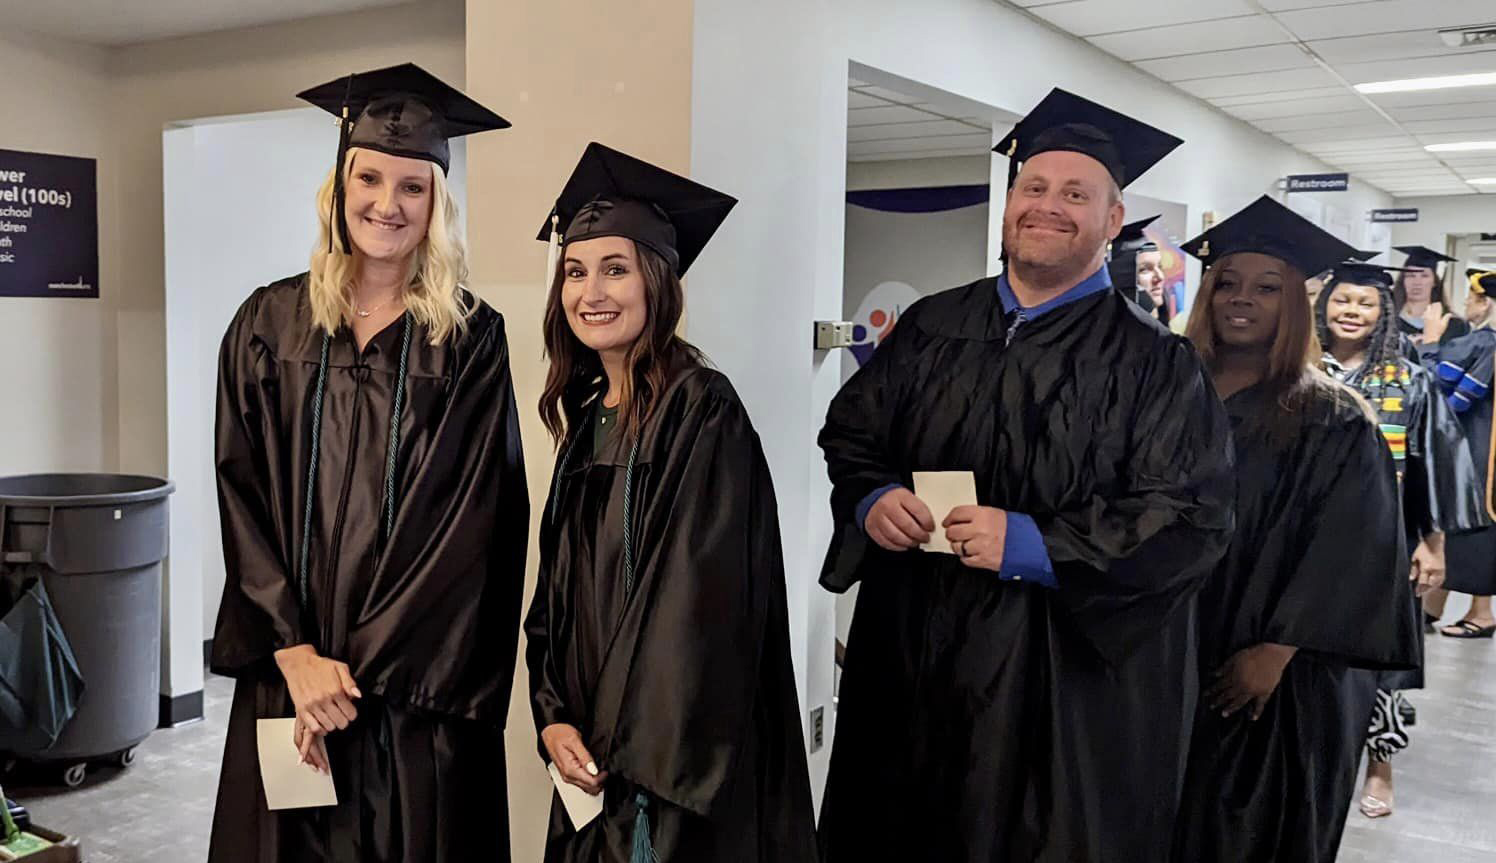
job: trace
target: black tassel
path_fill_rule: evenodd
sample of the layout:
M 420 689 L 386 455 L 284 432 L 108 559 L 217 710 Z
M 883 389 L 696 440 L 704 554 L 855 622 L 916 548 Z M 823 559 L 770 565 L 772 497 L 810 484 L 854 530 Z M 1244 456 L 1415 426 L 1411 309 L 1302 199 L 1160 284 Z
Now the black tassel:
M 339 143 L 334 175 L 333 199 L 331 204 L 330 221 L 329 252 L 333 252 L 333 239 L 334 235 L 341 241 L 343 254 L 351 254 L 351 243 L 346 219 L 344 174 L 346 157 L 349 146 L 352 128 L 348 107 L 354 76 L 348 75 L 341 117 L 339 121 L 340 132 Z

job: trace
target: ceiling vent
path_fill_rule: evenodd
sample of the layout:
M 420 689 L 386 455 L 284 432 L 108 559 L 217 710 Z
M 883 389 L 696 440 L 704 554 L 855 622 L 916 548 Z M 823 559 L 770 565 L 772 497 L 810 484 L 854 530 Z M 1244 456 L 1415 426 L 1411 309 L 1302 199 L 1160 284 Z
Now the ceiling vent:
M 1451 48 L 1459 49 L 1487 45 L 1496 45 L 1496 23 L 1438 30 L 1438 34 L 1445 45 Z

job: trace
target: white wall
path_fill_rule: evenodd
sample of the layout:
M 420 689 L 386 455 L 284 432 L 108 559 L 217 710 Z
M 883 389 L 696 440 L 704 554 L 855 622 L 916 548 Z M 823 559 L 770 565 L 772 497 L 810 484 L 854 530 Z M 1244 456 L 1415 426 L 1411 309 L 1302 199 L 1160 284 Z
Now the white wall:
M 104 53 L 86 46 L 6 30 L 0 32 L 0 56 L 5 57 L 5 111 L 10 120 L 0 125 L 0 148 L 98 159 L 98 198 L 100 241 L 99 299 L 0 298 L 0 369 L 4 369 L 6 421 L 0 423 L 0 475 L 56 471 L 104 471 L 116 468 L 113 387 L 115 356 L 114 315 L 119 289 L 113 212 L 116 205 L 114 149 L 107 133 L 108 83 Z
M 1496 233 L 1496 194 L 1473 194 L 1471 195 L 1401 198 L 1393 205 L 1399 208 L 1417 207 L 1420 212 L 1419 221 L 1411 223 L 1397 223 L 1392 225 L 1392 237 L 1394 245 L 1423 245 L 1441 252 L 1445 250 L 1446 236 L 1452 234 Z
M 693 59 L 692 171 L 695 178 L 739 196 L 743 201 L 693 272 L 689 334 L 729 374 L 747 402 L 775 472 L 789 577 L 794 650 L 801 697 L 807 706 L 831 704 L 833 602 L 815 583 L 830 531 L 829 487 L 814 439 L 840 381 L 838 360 L 811 351 L 810 321 L 833 318 L 841 308 L 848 63 L 866 64 L 1006 111 L 1025 112 L 1056 84 L 1169 129 L 1189 142 L 1132 187 L 1139 194 L 1188 203 L 1194 228 L 1205 209 L 1226 215 L 1274 188 L 1284 174 L 1328 171 L 1326 166 L 1087 45 L 991 0 L 829 0 L 811 4 L 782 0 L 696 0 Z M 1341 196 L 1342 205 L 1357 211 L 1391 204 L 1387 195 L 1359 186 Z M 827 751 L 811 756 L 813 777 L 820 788 Z M 993 175 L 1001 189 L 1002 160 L 994 160 Z

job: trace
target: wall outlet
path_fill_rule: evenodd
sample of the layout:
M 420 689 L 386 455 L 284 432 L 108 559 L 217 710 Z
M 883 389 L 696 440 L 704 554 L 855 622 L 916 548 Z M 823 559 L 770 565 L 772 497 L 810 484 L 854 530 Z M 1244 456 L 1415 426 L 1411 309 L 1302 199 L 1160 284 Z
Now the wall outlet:
M 827 350 L 852 347 L 853 341 L 853 323 L 846 321 L 816 321 L 814 335 L 815 350 Z
M 824 706 L 817 706 L 811 710 L 810 715 L 811 737 L 810 750 L 813 754 L 823 748 L 824 744 Z

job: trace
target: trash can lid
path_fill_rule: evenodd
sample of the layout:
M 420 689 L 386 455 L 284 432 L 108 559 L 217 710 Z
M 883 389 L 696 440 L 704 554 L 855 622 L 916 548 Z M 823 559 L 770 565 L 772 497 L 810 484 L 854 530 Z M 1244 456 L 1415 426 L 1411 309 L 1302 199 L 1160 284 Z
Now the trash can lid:
M 174 491 L 174 483 L 169 480 L 154 477 L 118 474 L 59 473 L 0 477 L 0 504 L 18 506 L 100 506 L 149 502 L 167 497 Z

